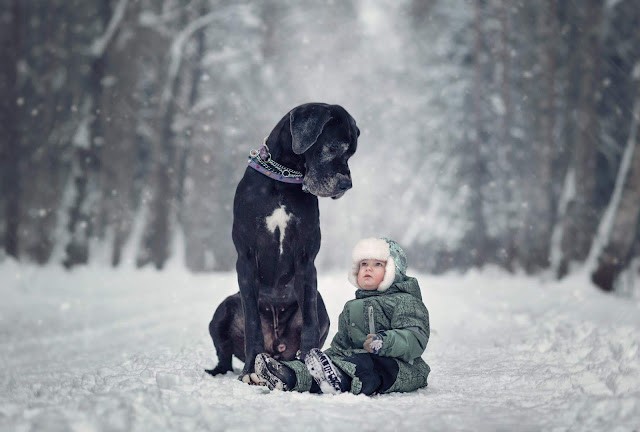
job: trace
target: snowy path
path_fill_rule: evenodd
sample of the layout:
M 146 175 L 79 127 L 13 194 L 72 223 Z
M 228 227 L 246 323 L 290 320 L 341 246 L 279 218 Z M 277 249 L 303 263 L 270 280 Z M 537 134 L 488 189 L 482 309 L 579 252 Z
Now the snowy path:
M 6 263 L 0 265 L 0 431 L 55 431 L 328 430 L 390 431 L 437 430 L 614 430 L 625 431 L 640 430 L 640 306 L 635 302 L 600 294 L 577 277 L 559 284 L 489 272 L 464 276 L 419 277 L 425 300 L 431 314 L 432 336 L 424 358 L 432 368 L 429 387 L 412 394 L 397 394 L 373 397 L 346 395 L 337 396 L 274 392 L 238 383 L 235 373 L 213 379 L 201 370 L 215 364 L 213 348 L 206 329 L 214 307 L 236 287 L 234 274 L 191 275 L 180 270 L 133 272 L 84 269 L 71 273 L 51 268 L 39 269 Z M 341 273 L 320 276 L 319 285 L 334 324 L 342 305 L 354 292 Z

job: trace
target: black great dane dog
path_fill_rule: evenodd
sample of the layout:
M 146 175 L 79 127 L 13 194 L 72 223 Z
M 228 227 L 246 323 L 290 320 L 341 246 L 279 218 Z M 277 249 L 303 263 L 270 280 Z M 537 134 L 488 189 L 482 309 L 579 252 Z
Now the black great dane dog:
M 239 379 L 249 383 L 257 353 L 267 352 L 281 359 L 290 360 L 299 352 L 302 359 L 311 348 L 321 347 L 328 333 L 329 319 L 322 299 L 317 290 L 316 272 L 314 261 L 320 247 L 320 235 L 318 197 L 340 198 L 352 185 L 348 160 L 355 153 L 360 132 L 353 117 L 341 106 L 321 103 L 309 103 L 294 108 L 279 121 L 260 149 L 251 151 L 249 165 L 237 187 L 234 202 L 232 237 L 238 254 L 236 267 L 240 292 L 225 299 L 216 310 L 208 328 L 218 355 L 219 364 L 207 372 L 214 375 L 230 371 L 233 354 L 245 363 Z

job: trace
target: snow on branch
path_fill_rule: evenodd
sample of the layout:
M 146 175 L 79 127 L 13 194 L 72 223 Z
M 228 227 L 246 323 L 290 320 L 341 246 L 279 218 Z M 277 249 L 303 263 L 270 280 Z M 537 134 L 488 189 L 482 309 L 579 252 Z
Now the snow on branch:
M 170 48 L 170 58 L 168 75 L 162 95 L 162 101 L 167 104 L 173 97 L 173 88 L 172 84 L 177 77 L 182 60 L 182 56 L 185 44 L 194 33 L 204 27 L 205 27 L 221 17 L 220 12 L 213 12 L 202 16 L 188 24 L 175 38 Z
M 101 57 L 104 53 L 110 42 L 115 34 L 118 27 L 123 19 L 129 0 L 120 0 L 117 5 L 105 32 L 102 36 L 93 42 L 90 51 L 94 57 Z

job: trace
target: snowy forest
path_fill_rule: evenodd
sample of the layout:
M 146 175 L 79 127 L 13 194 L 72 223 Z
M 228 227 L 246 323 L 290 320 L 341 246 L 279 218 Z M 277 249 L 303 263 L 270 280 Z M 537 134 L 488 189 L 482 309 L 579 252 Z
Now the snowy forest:
M 322 248 L 316 264 L 321 268 L 344 268 L 349 249 L 363 235 L 386 235 L 399 240 L 411 258 L 411 268 L 433 273 L 489 266 L 562 278 L 579 268 L 588 270 L 593 282 L 605 291 L 629 292 L 640 270 L 640 90 L 640 9 L 634 0 L 543 0 L 535 2 L 494 0 L 309 1 L 149 0 L 3 0 L 0 4 L 0 211 L 0 259 L 72 267 L 99 262 L 116 267 L 165 267 L 175 261 L 195 272 L 233 270 L 236 254 L 231 240 L 232 202 L 236 184 L 245 170 L 248 152 L 258 147 L 284 113 L 304 102 L 339 103 L 353 115 L 361 131 L 357 152 L 350 162 L 354 187 L 340 200 L 321 199 Z
M 0 431 L 268 431 L 299 430 L 364 431 L 639 431 L 640 409 L 640 1 L 627 0 L 0 0 L 0 413 Z M 239 289 L 232 232 L 234 190 L 247 168 L 247 158 L 290 110 L 309 101 L 342 105 L 355 120 L 360 132 L 357 151 L 348 161 L 353 185 L 340 199 L 319 198 L 322 244 L 316 260 L 318 287 L 330 319 L 327 349 L 340 326 L 339 314 L 357 293 L 347 279 L 353 246 L 364 237 L 391 237 L 402 246 L 428 312 L 429 340 L 421 357 L 429 366 L 428 386 L 413 392 L 374 395 L 283 392 L 241 382 L 242 361 L 233 357 L 232 371 L 213 377 L 205 372 L 221 362 L 207 326 L 216 310 Z M 284 322 L 272 308 L 274 329 Z

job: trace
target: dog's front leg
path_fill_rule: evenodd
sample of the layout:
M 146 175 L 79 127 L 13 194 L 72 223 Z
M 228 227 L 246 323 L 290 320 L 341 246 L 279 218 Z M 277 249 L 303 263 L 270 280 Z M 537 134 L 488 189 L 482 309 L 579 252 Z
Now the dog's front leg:
M 250 382 L 250 374 L 254 372 L 255 359 L 258 354 L 264 351 L 264 343 L 259 314 L 258 305 L 258 291 L 257 280 L 253 263 L 254 258 L 250 253 L 243 256 L 239 254 L 236 266 L 244 316 L 244 324 L 245 360 L 243 370 L 238 378 L 244 382 Z
M 307 353 L 313 348 L 318 347 L 319 343 L 318 315 L 317 308 L 317 277 L 315 267 L 313 263 L 308 261 L 305 263 L 300 263 L 296 270 L 295 279 L 297 302 L 299 307 L 302 312 L 302 324 L 300 350 L 301 359 L 304 359 Z

